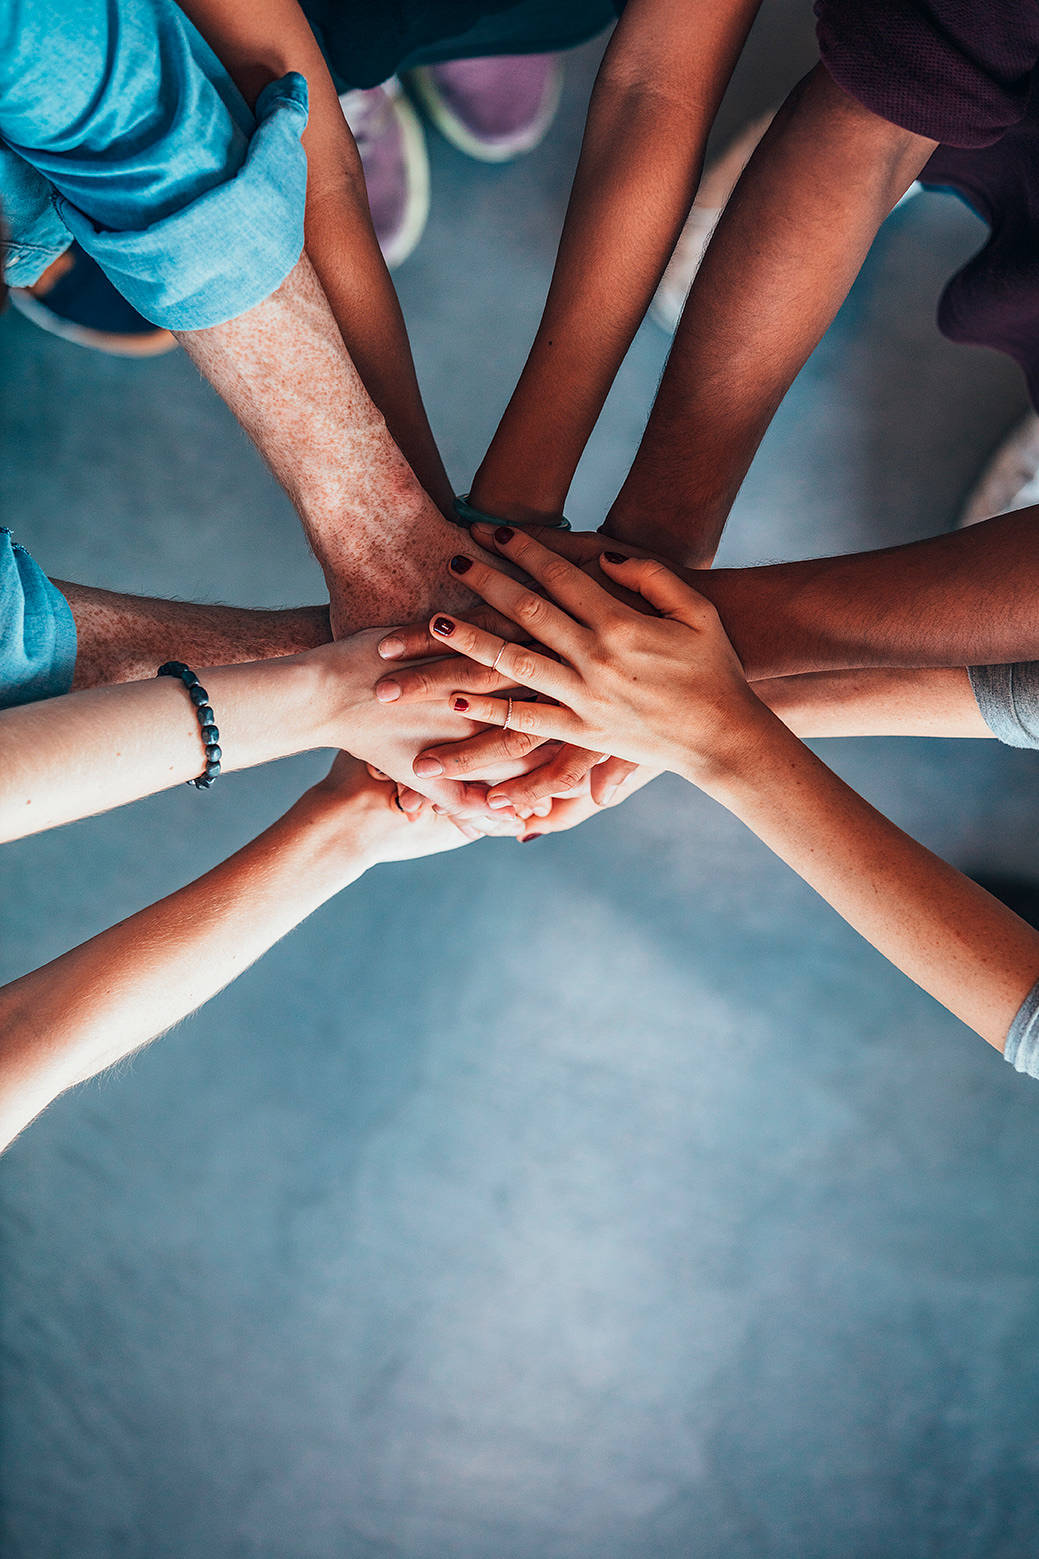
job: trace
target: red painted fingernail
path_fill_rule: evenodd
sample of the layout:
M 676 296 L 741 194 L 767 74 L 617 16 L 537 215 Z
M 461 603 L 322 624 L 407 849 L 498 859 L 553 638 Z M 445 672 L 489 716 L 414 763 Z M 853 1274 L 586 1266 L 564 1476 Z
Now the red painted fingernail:
M 535 833 L 529 833 L 521 836 L 519 842 L 523 843 L 530 842 L 543 836 L 539 833 L 533 832 Z
M 627 560 L 624 555 L 611 551 L 604 551 L 602 555 L 604 559 L 613 564 L 621 564 Z
M 468 710 L 470 706 L 468 700 L 462 697 L 458 697 L 453 700 L 453 707 L 455 711 L 462 712 Z
M 449 636 L 453 633 L 455 625 L 450 619 L 441 616 L 435 619 L 433 625 L 433 631 L 439 635 L 444 636 Z
M 464 555 L 458 554 L 451 558 L 449 566 L 452 572 L 460 575 L 465 573 L 472 567 L 472 559 Z
M 515 534 L 512 528 L 505 526 L 498 526 L 494 532 L 494 540 L 499 544 L 506 544 L 512 540 Z

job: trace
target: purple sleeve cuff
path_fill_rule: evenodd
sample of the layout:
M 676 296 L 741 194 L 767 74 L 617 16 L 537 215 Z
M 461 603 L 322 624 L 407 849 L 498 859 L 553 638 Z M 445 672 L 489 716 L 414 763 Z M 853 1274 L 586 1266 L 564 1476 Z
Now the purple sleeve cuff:
M 822 61 L 837 84 L 869 110 L 911 132 L 954 147 L 982 147 L 992 144 L 1025 116 L 1039 52 L 1039 8 L 1012 0 L 987 0 L 981 5 L 964 5 L 961 0 L 816 0 L 817 34 Z

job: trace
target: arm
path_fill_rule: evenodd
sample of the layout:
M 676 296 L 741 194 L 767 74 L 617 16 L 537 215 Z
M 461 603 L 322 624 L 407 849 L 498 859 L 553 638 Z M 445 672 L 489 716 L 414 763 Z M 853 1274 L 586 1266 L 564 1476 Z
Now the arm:
M 885 549 L 760 566 L 681 571 L 689 584 L 714 604 L 750 679 L 758 680 L 808 672 L 866 668 L 941 667 L 1008 663 L 1039 659 L 1039 621 L 1034 607 L 1039 585 L 1039 506 L 992 518 L 968 528 Z M 599 533 L 562 534 L 542 531 L 538 538 L 615 589 L 597 562 L 612 541 Z M 490 545 L 492 530 L 481 526 L 473 534 L 483 545 Z M 408 650 L 414 652 L 416 640 L 408 635 Z
M 450 825 L 429 816 L 411 825 L 394 807 L 392 787 L 368 780 L 360 764 L 340 758 L 329 779 L 307 793 L 281 820 L 235 855 L 190 885 L 0 990 L 0 1147 L 5 1146 L 57 1095 L 116 1062 L 205 1003 L 317 907 L 377 862 L 449 848 L 463 841 Z
M 346 749 L 390 776 L 413 786 L 460 820 L 479 817 L 491 823 L 482 788 L 443 778 L 414 779 L 411 766 L 420 747 L 452 736 L 458 723 L 437 698 L 415 701 L 407 707 L 382 704 L 372 693 L 386 666 L 375 652 L 382 631 L 371 630 L 296 656 L 218 668 L 195 667 L 215 712 L 224 773 L 314 748 Z M 85 690 L 0 711 L 0 840 L 16 838 L 124 804 L 198 776 L 204 763 L 199 725 L 183 685 L 175 679 L 151 677 L 147 680 Z M 513 775 L 524 767 L 518 762 L 505 770 Z
M 519 520 L 561 514 L 573 474 L 620 364 L 645 313 L 693 200 L 710 127 L 760 0 L 629 0 L 610 42 L 595 83 L 582 148 L 545 310 L 523 373 L 472 487 L 472 502 L 492 513 Z
M 885 956 L 998 1049 L 1039 975 L 1039 934 L 980 888 L 900 831 L 833 775 L 752 692 L 711 605 L 655 560 L 603 561 L 607 577 L 642 595 L 658 616 L 637 613 L 527 536 L 514 535 L 497 545 L 550 593 L 547 599 L 481 565 L 473 569 L 472 587 L 490 605 L 528 627 L 536 622 L 537 639 L 561 658 L 559 662 L 452 619 L 445 638 L 483 666 L 497 661 L 504 674 L 558 702 L 513 704 L 511 714 L 518 729 L 615 753 L 630 761 L 679 773 L 731 810 Z M 501 699 L 475 695 L 465 697 L 464 717 L 501 725 L 507 708 Z
M 868 667 L 929 667 L 1001 663 L 1039 659 L 1039 619 L 1034 608 L 1039 581 L 1039 510 L 1032 508 L 992 519 L 966 529 L 885 550 L 750 568 L 701 571 L 686 576 L 716 607 L 749 677 L 754 680 L 800 672 Z
M 178 334 L 188 354 L 230 407 L 294 503 L 329 586 L 332 631 L 337 637 L 359 622 L 388 626 L 429 609 L 434 582 L 451 553 L 472 550 L 467 535 L 443 518 L 402 455 L 349 356 L 313 268 L 305 255 L 278 290 L 250 311 L 223 324 Z
M 311 116 L 302 138 L 308 165 L 305 226 L 306 252 L 329 303 L 347 351 L 371 397 L 384 416 L 391 435 L 429 496 L 441 507 L 451 503 L 451 491 L 422 403 L 401 309 L 372 227 L 362 166 L 325 62 L 308 22 L 296 0 L 257 0 L 246 7 L 225 0 L 188 0 L 181 6 L 206 38 L 251 106 L 265 87 L 293 70 L 307 78 Z
M 722 216 L 692 288 L 643 440 L 605 526 L 611 536 L 646 546 L 677 562 L 699 567 L 711 562 L 734 497 L 777 406 L 849 291 L 880 224 L 927 161 L 936 144 L 874 115 L 841 89 L 820 64 L 790 96 L 756 150 Z
M 319 606 L 280 610 L 259 610 L 137 597 L 54 580 L 71 608 L 76 625 L 77 645 L 73 690 L 131 681 L 151 676 L 159 664 L 173 656 L 192 665 L 221 666 L 295 654 L 330 640 L 328 607 Z
M 54 212 L 144 316 L 172 330 L 240 420 L 295 503 L 330 586 L 333 632 L 360 622 L 388 624 L 428 604 L 430 574 L 458 546 L 458 536 L 427 497 L 361 382 L 303 246 L 307 166 L 300 139 L 307 117 L 305 82 L 291 75 L 261 91 L 254 116 L 186 18 L 165 0 L 143 0 L 127 9 L 89 0 L 70 9 L 59 0 L 41 0 L 0 17 L 0 132 L 49 184 Z
M 752 683 L 755 695 L 799 737 L 898 735 L 953 738 L 995 738 L 981 713 L 964 667 L 917 670 L 894 669 L 824 672 L 778 678 Z

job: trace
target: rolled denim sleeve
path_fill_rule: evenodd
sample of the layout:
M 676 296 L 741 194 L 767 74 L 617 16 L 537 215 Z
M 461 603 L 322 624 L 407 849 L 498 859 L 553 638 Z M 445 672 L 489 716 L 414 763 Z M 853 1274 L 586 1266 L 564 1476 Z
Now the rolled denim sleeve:
M 77 639 L 75 622 L 68 602 L 6 528 L 0 530 L 0 708 L 6 708 L 69 692 L 75 666 Z
M 1008 745 L 1024 748 L 1039 748 L 1039 662 L 1023 662 L 1014 664 L 970 667 L 968 673 L 979 709 L 986 723 L 998 739 Z
M 52 215 L 88 251 L 134 308 L 154 323 L 176 331 L 206 328 L 242 314 L 275 290 L 297 261 L 302 250 L 307 161 L 300 139 L 307 120 L 307 83 L 294 73 L 265 88 L 253 114 L 204 40 L 171 0 L 0 0 L 0 138 L 51 190 Z M 13 252 L 24 257 L 33 235 L 13 230 Z

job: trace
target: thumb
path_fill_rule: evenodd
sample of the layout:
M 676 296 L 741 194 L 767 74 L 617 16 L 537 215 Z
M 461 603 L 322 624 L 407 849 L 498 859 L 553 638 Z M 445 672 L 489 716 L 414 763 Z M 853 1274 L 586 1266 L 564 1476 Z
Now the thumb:
M 711 605 L 700 595 L 658 560 L 639 558 L 620 558 L 619 554 L 604 552 L 600 559 L 600 565 L 607 574 L 627 589 L 640 595 L 662 615 L 695 628 L 701 628 Z

